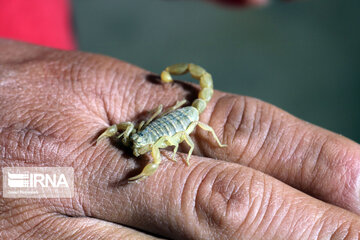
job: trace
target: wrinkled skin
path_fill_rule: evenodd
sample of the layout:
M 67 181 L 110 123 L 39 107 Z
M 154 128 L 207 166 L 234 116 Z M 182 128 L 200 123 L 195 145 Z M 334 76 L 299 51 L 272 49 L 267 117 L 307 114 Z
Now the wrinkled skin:
M 302 239 L 313 238 L 356 239 L 360 230 L 359 186 L 360 152 L 359 145 L 341 136 L 300 120 L 273 106 L 257 99 L 215 91 L 214 96 L 199 120 L 212 126 L 223 143 L 228 144 L 228 148 L 219 148 L 207 132 L 197 129 L 192 136 L 197 147 L 188 167 L 184 162 L 186 154 L 178 153 L 176 163 L 171 161 L 171 150 L 162 150 L 162 164 L 154 175 L 139 183 L 125 184 L 123 180 L 138 173 L 150 158 L 149 154 L 137 158 L 107 140 L 95 146 L 94 142 L 101 132 L 111 124 L 135 120 L 160 104 L 170 106 L 186 97 L 190 100 L 196 97 L 197 87 L 185 87 L 179 83 L 163 85 L 147 78 L 149 72 L 124 62 L 107 57 L 87 53 L 59 51 L 6 40 L 0 40 L 0 166 L 72 166 L 75 171 L 75 196 L 71 199 L 0 199 L 0 238 L 41 238 L 52 239 L 65 238 L 152 239 L 154 234 L 159 237 L 178 239 Z

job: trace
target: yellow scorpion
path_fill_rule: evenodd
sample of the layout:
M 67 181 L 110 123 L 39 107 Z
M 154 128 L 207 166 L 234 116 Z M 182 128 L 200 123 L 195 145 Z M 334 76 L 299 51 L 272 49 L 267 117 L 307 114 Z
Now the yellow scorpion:
M 179 101 L 168 110 L 162 113 L 162 105 L 158 106 L 154 111 L 153 115 L 146 121 L 142 121 L 136 129 L 132 122 L 124 122 L 110 126 L 98 137 L 97 142 L 105 138 L 115 136 L 120 131 L 124 131 L 116 137 L 121 140 L 124 145 L 133 149 L 133 154 L 137 157 L 150 151 L 153 159 L 153 162 L 147 164 L 144 168 L 141 173 L 127 180 L 132 181 L 141 180 L 153 174 L 157 169 L 161 161 L 159 148 L 165 148 L 169 146 L 174 146 L 172 160 L 176 161 L 175 157 L 178 147 L 181 142 L 185 141 L 190 147 L 186 161 L 186 164 L 189 165 L 189 160 L 194 148 L 194 144 L 189 135 L 198 126 L 205 130 L 210 132 L 220 147 L 226 147 L 220 141 L 211 127 L 206 124 L 199 121 L 199 114 L 203 112 L 207 104 L 210 100 L 213 94 L 213 83 L 212 76 L 203 68 L 191 63 L 182 63 L 168 66 L 161 74 L 161 81 L 166 83 L 173 82 L 172 75 L 181 75 L 190 72 L 192 77 L 200 81 L 200 85 L 201 89 L 196 100 L 192 104 L 192 106 L 182 107 L 186 102 L 186 100 Z

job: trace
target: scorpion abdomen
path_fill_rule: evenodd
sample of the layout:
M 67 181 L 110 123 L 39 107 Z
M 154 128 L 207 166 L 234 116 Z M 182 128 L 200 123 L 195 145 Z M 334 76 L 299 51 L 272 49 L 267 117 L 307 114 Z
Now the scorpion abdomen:
M 198 121 L 199 119 L 199 114 L 196 108 L 191 106 L 178 109 L 168 114 L 153 121 L 141 131 L 135 134 L 140 134 L 144 136 L 147 135 L 147 138 L 155 143 L 161 136 L 172 136 L 179 132 L 185 131 L 187 129 L 191 122 Z

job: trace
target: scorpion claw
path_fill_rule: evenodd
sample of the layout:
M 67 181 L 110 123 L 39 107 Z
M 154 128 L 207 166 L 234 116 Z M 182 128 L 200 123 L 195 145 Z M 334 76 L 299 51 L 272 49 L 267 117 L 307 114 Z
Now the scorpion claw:
M 117 132 L 118 130 L 116 125 L 113 125 L 109 127 L 98 137 L 96 142 L 98 143 L 99 142 L 103 139 L 114 136 Z
M 132 182 L 133 181 L 139 181 L 143 180 L 147 177 L 152 175 L 157 169 L 159 165 L 160 164 L 150 163 L 146 165 L 140 174 L 137 175 L 128 179 L 128 181 Z

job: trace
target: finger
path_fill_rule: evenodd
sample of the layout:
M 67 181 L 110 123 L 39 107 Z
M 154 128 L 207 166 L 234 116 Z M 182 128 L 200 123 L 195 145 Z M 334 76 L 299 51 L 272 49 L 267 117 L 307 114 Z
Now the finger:
M 56 209 L 61 212 L 65 208 L 77 206 L 75 203 L 80 196 L 81 208 L 76 211 L 84 210 L 86 216 L 92 217 L 118 223 L 151 232 L 157 233 L 173 239 L 263 239 L 264 235 L 268 239 L 327 239 L 332 237 L 336 239 L 346 236 L 350 239 L 357 236 L 360 230 L 359 217 L 345 210 L 325 203 L 310 197 L 261 172 L 237 164 L 229 163 L 198 157 L 193 157 L 191 166 L 187 167 L 179 161 L 175 164 L 164 157 L 160 168 L 154 175 L 139 183 L 125 184 L 118 183 L 127 178 L 133 161 L 129 159 L 125 160 L 123 155 L 110 155 L 113 150 L 103 145 L 104 149 L 101 164 L 97 160 L 90 164 L 93 170 L 90 174 L 93 178 L 78 185 L 79 195 L 75 197 L 71 205 L 63 202 L 61 206 Z M 187 155 L 181 154 L 184 159 Z M 168 157 L 170 160 L 171 152 Z
M 213 100 L 213 104 L 207 108 L 200 120 L 208 122 L 229 146 L 225 148 L 217 148 L 215 141 L 210 138 L 208 133 L 200 130 L 196 134 L 197 145 L 202 155 L 210 157 L 223 159 L 245 165 L 264 172 L 284 182 L 316 197 L 360 214 L 359 190 L 360 156 L 360 148 L 358 144 L 346 138 L 298 119 L 291 115 L 271 105 L 253 98 L 223 94 L 219 94 Z
M 138 240 L 150 240 L 161 239 L 144 233 L 137 231 L 133 229 L 97 219 L 84 217 L 76 217 L 76 218 L 61 216 L 62 215 L 54 217 L 47 222 L 44 222 L 36 226 L 36 228 L 26 234 L 25 235 L 39 239 L 115 239 Z
M 15 206 L 16 202 L 12 202 L 13 211 L 2 212 L 0 220 L 3 223 L 0 228 L 2 239 L 129 239 L 140 240 L 160 239 L 127 227 L 93 218 L 83 217 L 71 217 L 51 212 L 42 206 L 42 208 L 34 204 L 29 205 L 29 203 Z M 20 202 L 25 203 L 25 201 L 18 199 L 18 203 Z

